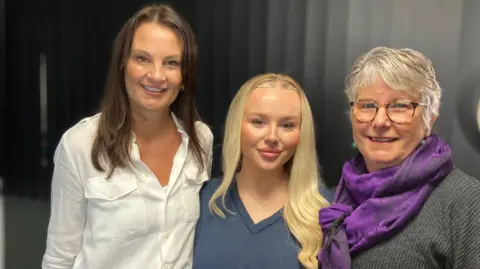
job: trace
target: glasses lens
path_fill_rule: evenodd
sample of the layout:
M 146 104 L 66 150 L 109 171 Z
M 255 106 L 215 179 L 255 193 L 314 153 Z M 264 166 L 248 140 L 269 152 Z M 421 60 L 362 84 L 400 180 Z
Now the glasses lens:
M 388 107 L 387 112 L 389 117 L 393 122 L 398 123 L 409 123 L 412 121 L 414 112 L 414 107 L 412 103 L 408 101 L 397 101 L 389 104 Z
M 353 110 L 355 118 L 360 121 L 365 122 L 371 121 L 374 118 L 376 114 L 377 109 L 377 105 L 375 103 L 366 101 L 358 101 L 354 103 Z

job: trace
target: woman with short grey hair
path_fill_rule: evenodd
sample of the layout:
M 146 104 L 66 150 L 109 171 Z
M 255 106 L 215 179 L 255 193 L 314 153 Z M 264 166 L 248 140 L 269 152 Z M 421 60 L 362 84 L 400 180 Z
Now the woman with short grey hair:
M 320 223 L 326 236 L 318 259 L 322 269 L 340 268 L 369 269 L 383 268 L 394 269 L 400 268 L 431 269 L 447 268 L 458 269 L 480 269 L 480 181 L 464 173 L 454 166 L 450 147 L 438 135 L 432 132 L 432 127 L 439 114 L 442 93 L 431 62 L 426 56 L 416 50 L 379 47 L 371 50 L 357 59 L 346 82 L 346 91 L 351 107 L 351 120 L 354 140 L 360 154 L 345 164 L 333 204 L 319 211 Z

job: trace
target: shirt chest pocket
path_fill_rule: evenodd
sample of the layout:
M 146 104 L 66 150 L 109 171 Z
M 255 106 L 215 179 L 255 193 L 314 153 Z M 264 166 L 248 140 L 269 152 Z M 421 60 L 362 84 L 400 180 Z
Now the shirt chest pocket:
M 195 165 L 190 165 L 192 166 L 187 166 L 184 170 L 185 175 L 185 179 L 182 185 L 182 197 L 183 203 L 182 203 L 186 220 L 188 222 L 196 222 L 199 218 L 200 212 L 200 208 L 199 193 L 202 186 L 205 181 L 208 180 L 208 175 L 206 171 L 199 172 L 199 168 Z
M 116 239 L 126 238 L 140 236 L 148 232 L 146 213 L 146 207 L 142 197 L 139 193 L 137 182 L 133 175 L 124 174 L 126 175 L 113 175 L 109 180 L 104 177 L 94 178 L 87 180 L 85 190 L 85 196 L 88 200 L 87 211 L 88 220 L 91 222 L 92 232 L 92 236 L 95 241 L 108 241 Z

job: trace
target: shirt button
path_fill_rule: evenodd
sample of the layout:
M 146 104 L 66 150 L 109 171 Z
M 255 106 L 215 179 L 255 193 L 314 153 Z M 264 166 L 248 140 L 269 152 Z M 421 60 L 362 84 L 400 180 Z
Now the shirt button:
M 170 269 L 171 267 L 171 266 L 167 264 L 163 266 L 162 269 Z
M 170 235 L 170 233 L 164 233 L 163 236 L 164 239 L 168 239 Z

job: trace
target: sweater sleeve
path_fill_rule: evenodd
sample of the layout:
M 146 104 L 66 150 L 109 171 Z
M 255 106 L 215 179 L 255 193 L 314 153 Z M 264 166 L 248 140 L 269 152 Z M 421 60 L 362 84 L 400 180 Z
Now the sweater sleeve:
M 459 177 L 465 177 L 457 181 L 457 186 L 463 190 L 462 196 L 461 194 L 453 201 L 450 212 L 450 218 L 451 252 L 452 269 L 480 269 L 480 181 L 464 174 Z

